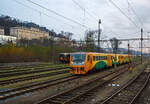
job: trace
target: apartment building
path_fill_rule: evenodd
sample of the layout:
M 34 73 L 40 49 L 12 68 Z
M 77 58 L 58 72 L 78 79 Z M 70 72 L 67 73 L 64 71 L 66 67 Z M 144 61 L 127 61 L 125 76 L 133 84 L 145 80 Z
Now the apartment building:
M 19 27 L 14 27 L 10 28 L 10 35 L 13 36 L 17 37 L 17 39 L 25 39 L 30 40 L 35 39 L 40 40 L 43 39 L 41 40 L 45 39 L 49 39 L 50 37 L 49 38 L 49 33 L 44 31 L 39 30 L 41 29 L 33 28 Z

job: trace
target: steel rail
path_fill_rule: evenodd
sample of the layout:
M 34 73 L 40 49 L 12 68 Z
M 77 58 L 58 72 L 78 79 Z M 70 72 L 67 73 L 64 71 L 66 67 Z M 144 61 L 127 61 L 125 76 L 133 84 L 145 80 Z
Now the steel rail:
M 148 82 L 150 78 L 150 74 L 149 74 L 143 86 L 142 87 L 138 92 L 135 97 L 134 97 L 130 103 L 131 104 L 133 104 L 140 94 L 144 89 L 148 83 Z
M 26 93 L 34 91 L 40 89 L 52 86 L 53 85 L 54 85 L 65 82 L 71 80 L 73 80 L 75 77 L 76 79 L 82 77 L 80 76 L 81 77 L 77 76 L 79 77 L 75 76 L 71 75 L 71 76 L 64 77 L 62 78 L 58 78 L 54 79 L 41 82 L 39 82 L 31 84 L 16 88 L 4 91 L 0 91 L 1 97 L 0 99 L 6 99 L 11 97 L 20 95 Z M 121 67 L 119 68 L 124 68 L 125 66 Z M 53 82 L 56 81 L 58 82 Z M 33 87 L 35 88 L 30 88 Z M 43 86 L 40 86 L 41 85 Z M 24 91 L 21 91 L 22 90 Z M 18 93 L 15 93 L 16 92 Z
M 110 79 L 105 81 L 100 84 L 93 87 L 94 88 L 89 89 L 83 93 L 82 93 L 67 101 L 62 104 L 72 104 L 77 101 L 77 102 L 81 101 L 79 100 L 82 99 L 84 95 L 85 95 L 91 91 L 97 88 L 98 87 L 103 87 L 101 86 L 109 82 L 110 81 L 111 81 L 116 78 L 123 73 L 128 71 L 129 70 L 125 70 L 117 74 Z
M 94 82 L 95 84 L 96 82 L 95 81 L 99 82 L 100 79 L 107 77 L 110 75 L 112 75 L 114 73 L 118 73 L 118 70 L 113 71 L 115 72 L 111 72 L 107 74 L 94 79 L 87 82 L 83 84 L 72 88 L 66 91 L 61 92 L 48 98 L 47 98 L 35 103 L 36 104 L 44 104 L 48 102 L 48 103 L 53 104 L 57 104 L 55 103 L 60 104 L 64 103 L 62 104 L 64 104 L 68 102 L 68 100 L 65 102 L 57 102 L 55 98 L 56 97 L 57 98 L 58 97 L 59 99 L 59 96 L 67 94 L 70 92 L 72 92 L 74 90 L 78 89 L 82 89 L 82 87 L 86 87 L 90 85 L 90 84 Z M 75 98 L 71 98 L 69 101 L 73 99 Z M 52 102 L 49 100 L 53 99 Z M 122 71 L 121 69 L 120 71 Z M 92 85 L 94 85 L 93 83 Z
M 67 73 L 70 71 L 66 70 L 63 70 L 61 71 L 57 71 L 44 74 L 34 75 L 28 76 L 17 78 L 5 80 L 0 81 L 0 85 L 12 84 L 13 83 L 24 81 L 36 79 L 50 76 L 50 75 L 54 75 Z
M 140 77 L 140 75 L 145 71 L 143 70 L 138 74 L 134 77 L 134 78 L 130 80 L 116 91 L 110 96 L 107 98 L 102 102 L 99 104 L 104 104 L 109 102 L 109 99 L 110 101 L 113 97 L 117 96 L 118 92 L 119 93 L 129 86 L 133 83 L 134 83 L 134 81 Z M 141 88 L 136 94 L 132 100 L 131 100 L 129 104 L 132 104 L 134 101 L 138 96 L 143 89 L 147 83 L 150 77 L 150 73 L 149 73 L 144 84 Z M 145 66 L 144 70 L 146 68 Z M 95 103 L 98 104 L 100 103 Z M 147 65 L 146 64 L 146 66 L 147 66 Z
M 11 65 L 5 66 L 7 65 L 0 65 L 0 69 L 4 70 L 2 69 L 6 70 L 7 68 L 8 70 L 10 69 L 21 68 L 19 67 L 23 68 L 21 67 L 26 68 L 30 68 L 38 66 L 41 67 L 39 66 L 49 65 L 53 65 L 51 64 L 44 64 L 40 63 L 42 64 L 38 63 L 38 65 L 36 62 L 36 64 L 22 65 Z
M 71 67 L 55 67 L 57 68 L 53 67 L 55 68 L 47 68 L 43 69 L 33 70 L 29 71 L 27 68 L 25 71 L 21 71 L 20 73 L 19 69 L 17 72 L 7 73 L 3 73 L 1 74 L 0 72 L 0 78 L 8 77 L 13 76 L 18 76 L 28 74 L 37 73 L 51 71 L 58 70 L 70 68 Z
M 0 92 L 1 96 L 0 95 L 0 100 L 4 100 L 9 98 L 12 97 L 18 96 L 22 94 L 31 92 L 41 89 L 56 85 L 57 84 L 63 83 L 74 79 L 80 78 L 81 77 L 73 76 L 66 76 L 68 77 L 54 79 L 50 80 L 37 83 L 25 86 L 12 89 L 6 91 Z

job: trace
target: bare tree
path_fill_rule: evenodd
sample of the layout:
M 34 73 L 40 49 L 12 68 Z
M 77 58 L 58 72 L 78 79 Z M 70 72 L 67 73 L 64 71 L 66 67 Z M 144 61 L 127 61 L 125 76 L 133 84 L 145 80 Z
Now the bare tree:
M 95 41 L 94 43 L 95 38 L 94 40 L 95 31 L 86 31 L 85 34 L 85 47 L 87 51 L 94 51 L 95 45 Z
M 121 43 L 122 45 L 122 42 L 118 40 L 118 39 L 114 37 L 115 38 L 110 39 L 111 46 L 113 50 L 113 53 L 117 53 L 118 52 L 118 48 Z

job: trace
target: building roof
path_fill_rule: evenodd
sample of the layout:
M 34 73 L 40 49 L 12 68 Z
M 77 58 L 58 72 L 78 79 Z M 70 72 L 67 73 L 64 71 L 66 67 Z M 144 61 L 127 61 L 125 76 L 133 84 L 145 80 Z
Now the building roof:
M 24 29 L 37 30 L 42 32 L 49 33 L 38 28 L 32 27 L 18 26 L 20 27 L 11 27 L 11 29 Z

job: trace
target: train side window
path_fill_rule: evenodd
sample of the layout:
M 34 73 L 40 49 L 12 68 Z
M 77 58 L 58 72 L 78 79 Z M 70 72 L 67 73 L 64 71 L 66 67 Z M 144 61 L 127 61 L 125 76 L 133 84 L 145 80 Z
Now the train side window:
M 111 56 L 111 60 L 113 60 L 113 56 Z
M 90 56 L 88 56 L 88 62 L 90 60 Z
M 105 60 L 105 56 L 103 56 L 103 60 Z
M 99 55 L 99 60 L 101 60 L 100 56 Z
M 105 56 L 105 60 L 107 60 L 107 56 Z
M 103 56 L 103 60 L 105 60 L 105 56 Z
M 99 59 L 99 57 L 97 55 L 96 58 L 97 62 Z
M 117 59 L 117 57 L 114 57 L 115 62 Z
M 95 61 L 95 56 L 93 56 L 93 61 Z
M 100 59 L 103 60 L 103 56 L 100 56 Z
M 101 60 L 104 60 L 104 56 L 101 56 Z

